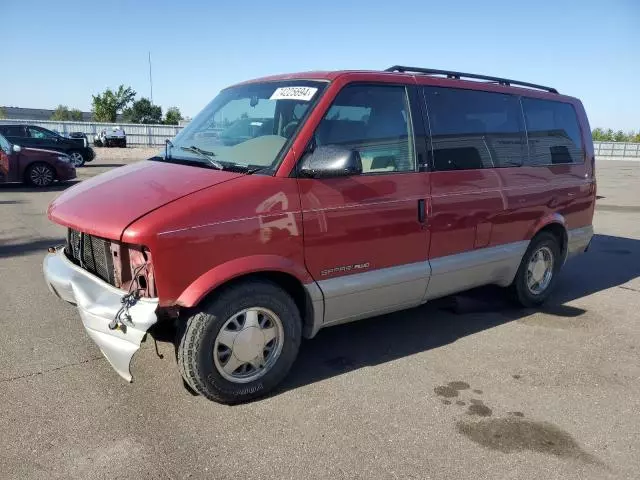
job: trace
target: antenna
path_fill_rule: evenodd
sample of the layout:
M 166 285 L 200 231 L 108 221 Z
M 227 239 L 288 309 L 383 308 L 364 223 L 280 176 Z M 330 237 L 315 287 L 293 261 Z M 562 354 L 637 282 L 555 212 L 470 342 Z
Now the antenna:
M 150 91 L 150 99 L 152 105 L 153 103 L 153 93 L 152 76 L 151 57 L 150 51 L 149 50 L 148 55 L 149 71 Z

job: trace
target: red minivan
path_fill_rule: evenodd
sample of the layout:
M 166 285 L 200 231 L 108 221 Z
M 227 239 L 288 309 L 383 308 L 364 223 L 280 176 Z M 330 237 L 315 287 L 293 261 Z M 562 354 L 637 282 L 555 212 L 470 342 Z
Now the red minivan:
M 500 284 L 524 307 L 540 305 L 548 296 L 566 259 L 589 248 L 596 189 L 593 147 L 587 118 L 581 102 L 547 87 L 507 79 L 455 72 L 396 66 L 384 71 L 313 72 L 260 78 L 225 89 L 154 158 L 104 173 L 65 191 L 49 206 L 49 219 L 68 228 L 67 244 L 45 257 L 45 281 L 56 295 L 77 306 L 87 332 L 120 375 L 130 381 L 130 362 L 149 328 L 158 321 L 178 321 L 178 366 L 186 382 L 198 393 L 222 403 L 238 403 L 267 393 L 282 381 L 296 358 L 302 337 L 311 338 L 322 328 L 420 305 L 430 300 L 484 284 Z

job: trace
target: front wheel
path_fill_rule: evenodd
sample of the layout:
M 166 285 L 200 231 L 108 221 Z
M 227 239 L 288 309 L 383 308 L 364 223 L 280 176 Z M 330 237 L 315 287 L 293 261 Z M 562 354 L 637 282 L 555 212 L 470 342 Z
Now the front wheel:
M 55 179 L 55 171 L 51 166 L 45 163 L 34 163 L 27 168 L 25 179 L 27 183 L 37 187 L 46 187 L 51 185 Z
M 524 307 L 533 307 L 541 305 L 550 295 L 560 269 L 562 261 L 560 247 L 556 237 L 550 233 L 542 232 L 532 240 L 522 260 L 511 288 L 515 300 Z
M 85 164 L 85 159 L 82 153 L 78 151 L 72 151 L 68 153 L 71 159 L 72 163 L 76 168 L 81 167 Z
M 297 355 L 301 339 L 301 323 L 300 312 L 291 297 L 277 285 L 267 281 L 247 281 L 225 289 L 188 318 L 178 348 L 178 365 L 184 379 L 194 390 L 212 400 L 227 404 L 241 403 L 267 394 L 282 381 L 290 369 Z

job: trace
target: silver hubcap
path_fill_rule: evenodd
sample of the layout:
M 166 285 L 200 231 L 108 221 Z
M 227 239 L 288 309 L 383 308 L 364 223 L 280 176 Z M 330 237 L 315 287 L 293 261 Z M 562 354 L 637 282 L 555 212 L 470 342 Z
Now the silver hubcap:
M 281 353 L 284 336 L 281 320 L 275 313 L 267 309 L 259 307 L 253 307 L 239 312 L 230 317 L 224 324 L 217 335 L 214 346 L 213 356 L 216 369 L 225 379 L 237 383 L 246 383 L 251 382 L 259 378 L 272 368 Z
M 36 185 L 41 186 L 45 186 L 50 184 L 53 180 L 53 173 L 49 167 L 42 165 L 38 165 L 31 169 L 30 178 L 32 182 Z
M 551 281 L 553 274 L 554 259 L 551 250 L 547 247 L 541 247 L 532 255 L 527 268 L 527 286 L 531 293 L 538 295 L 545 291 Z
M 76 166 L 81 166 L 83 161 L 83 158 L 81 154 L 77 152 L 74 152 L 70 154 L 71 159 L 75 167 Z

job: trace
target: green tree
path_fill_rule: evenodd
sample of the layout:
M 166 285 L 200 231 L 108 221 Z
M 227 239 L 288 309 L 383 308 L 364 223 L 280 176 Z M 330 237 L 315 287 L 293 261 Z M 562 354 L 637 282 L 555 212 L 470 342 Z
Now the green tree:
M 626 134 L 621 130 L 618 130 L 614 135 L 613 141 L 618 142 L 625 142 L 627 138 Z
M 622 142 L 640 142 L 640 131 L 636 132 L 632 130 L 626 133 L 621 130 L 615 132 L 611 129 L 605 130 L 601 128 L 597 128 L 592 131 L 592 137 L 594 141 Z
M 121 113 L 135 98 L 136 92 L 129 87 L 125 87 L 121 84 L 115 92 L 108 88 L 102 93 L 97 95 L 92 95 L 92 100 L 94 119 L 99 122 L 106 122 L 115 123 L 118 113 Z
M 597 128 L 592 131 L 592 139 L 595 141 L 605 141 L 605 133 L 603 129 L 601 128 Z
M 612 129 L 610 128 L 605 131 L 604 136 L 605 141 L 613 141 L 614 139 L 614 133 Z
M 81 111 L 78 109 L 71 109 L 70 112 L 70 116 L 72 121 L 83 121 L 83 116 L 82 111 Z
M 183 118 L 180 111 L 177 107 L 171 107 L 166 110 L 165 116 L 164 123 L 168 125 L 178 125 Z
M 6 114 L 3 108 L 0 108 L 0 119 L 6 119 Z
M 60 121 L 82 121 L 82 112 L 77 109 L 70 109 L 64 105 L 59 105 L 52 114 L 50 118 L 51 120 Z
M 141 98 L 133 103 L 131 107 L 124 110 L 123 113 L 123 117 L 128 121 L 133 123 L 150 124 L 158 124 L 162 123 L 162 110 L 160 106 L 153 105 L 149 99 L 145 98 Z

